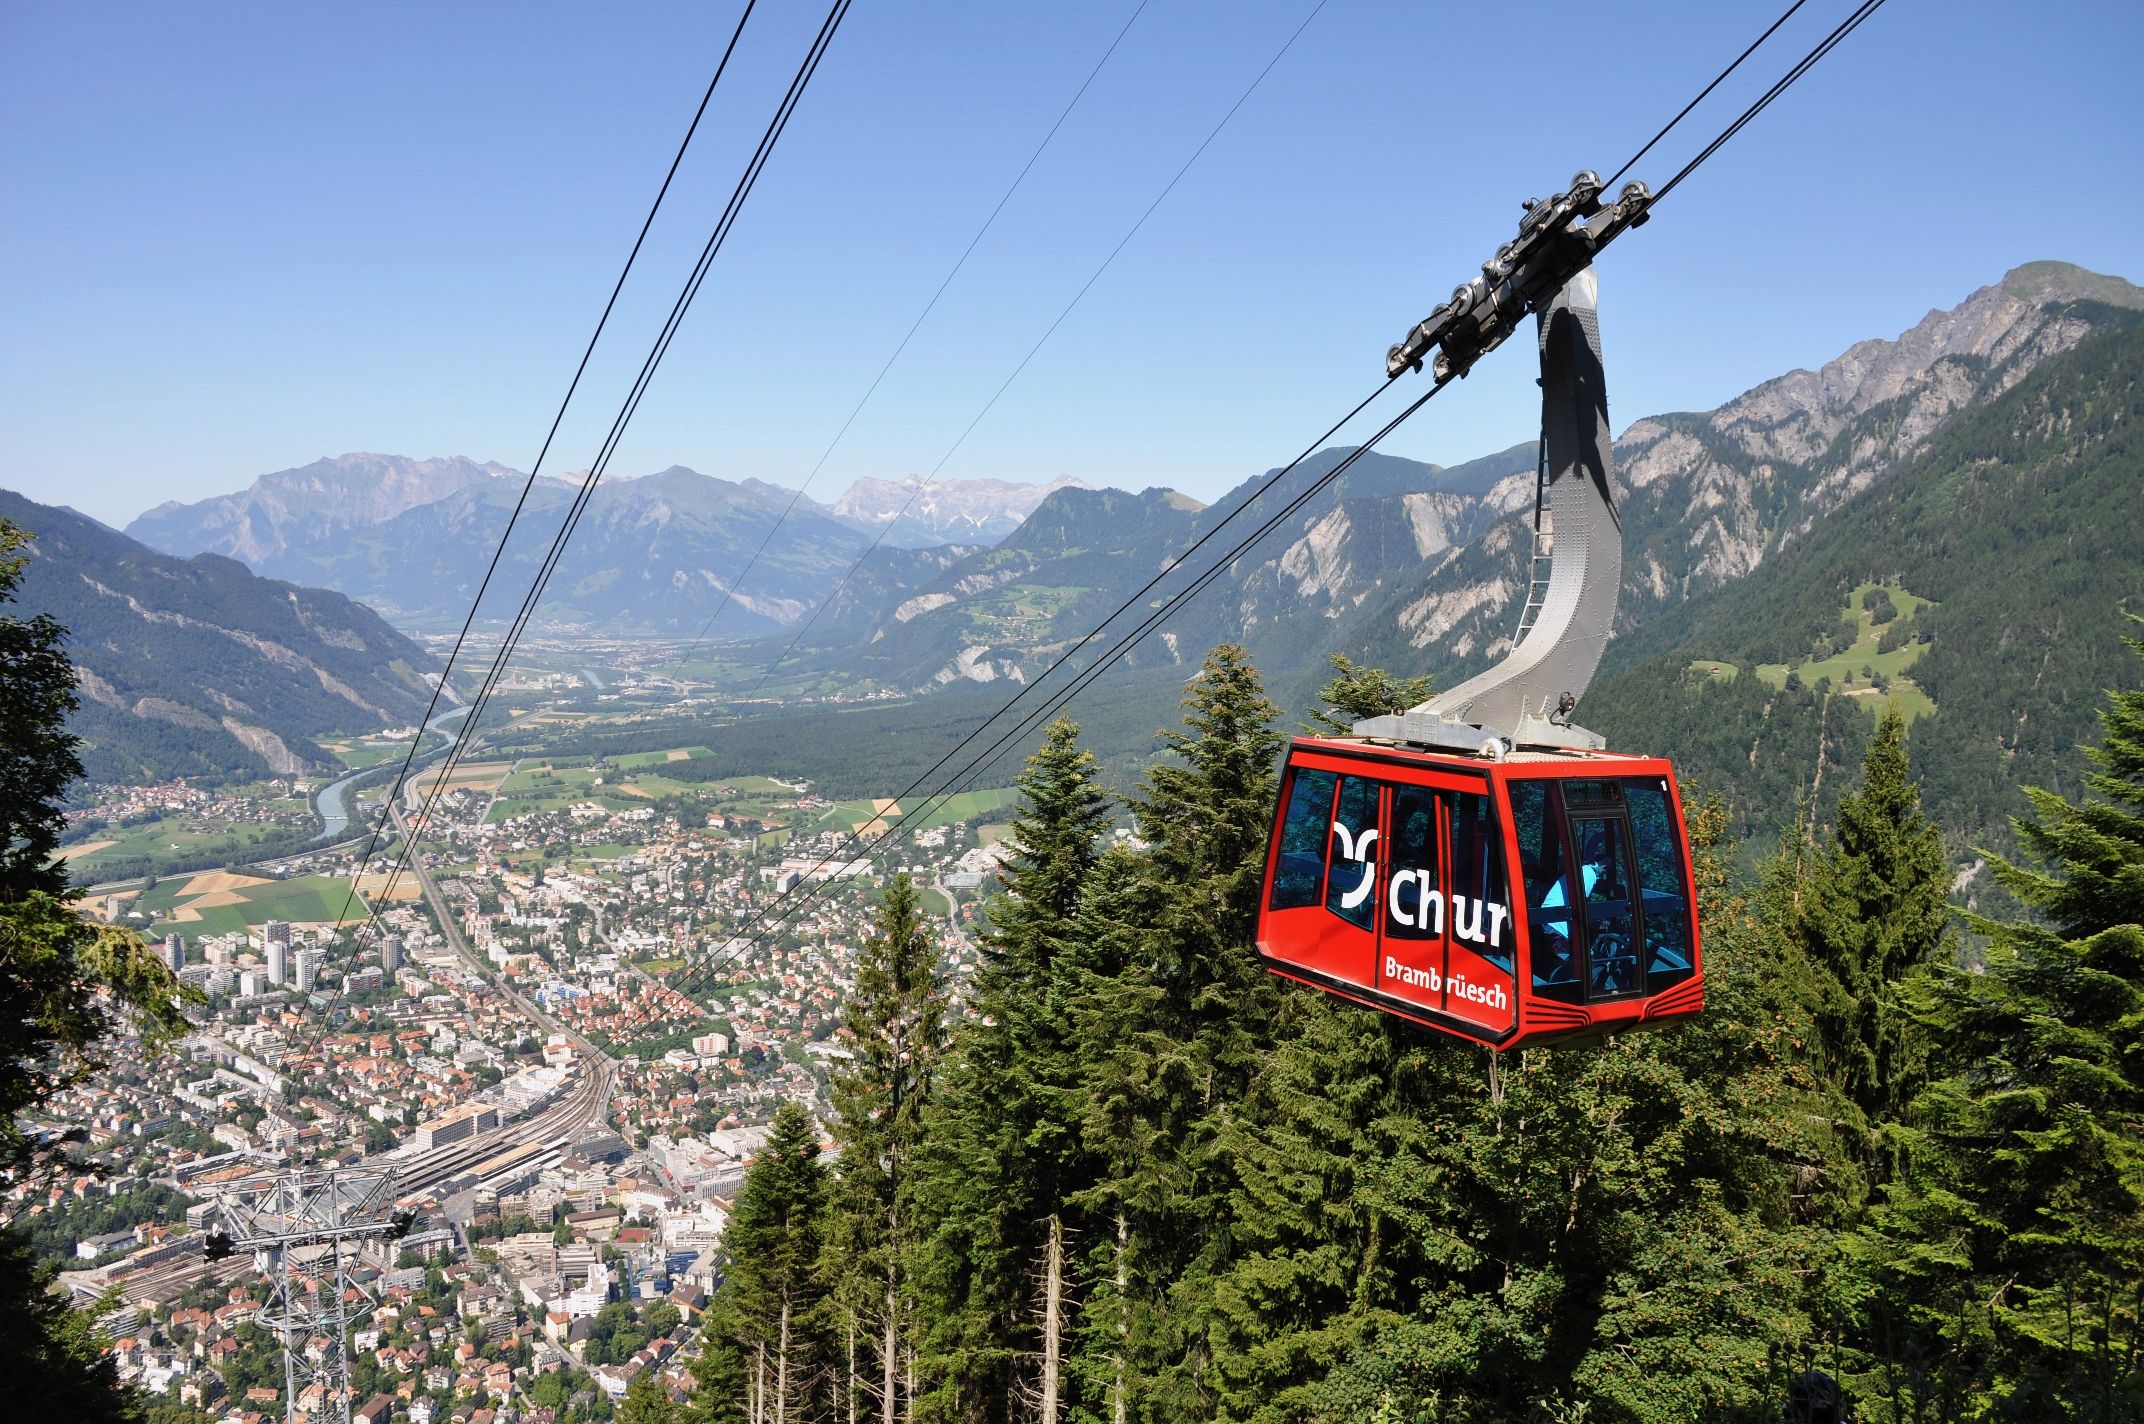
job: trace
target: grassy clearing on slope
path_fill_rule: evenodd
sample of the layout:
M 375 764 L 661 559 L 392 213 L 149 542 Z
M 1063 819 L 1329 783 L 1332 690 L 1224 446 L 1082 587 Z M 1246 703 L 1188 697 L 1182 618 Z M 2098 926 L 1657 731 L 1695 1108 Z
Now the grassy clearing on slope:
M 1929 645 L 1910 640 L 1887 652 L 1878 652 L 1878 644 L 1889 623 L 1879 624 L 1862 602 L 1871 590 L 1885 586 L 1902 622 L 1911 618 L 1931 602 L 1899 587 L 1865 583 L 1852 590 L 1841 615 L 1854 621 L 1858 634 L 1850 647 L 1823 658 L 1811 658 L 1792 664 L 1760 664 L 1755 675 L 1769 686 L 1782 688 L 1791 672 L 1808 687 L 1828 678 L 1834 692 L 1866 701 L 1872 710 L 1885 705 L 1896 708 L 1909 722 L 1936 709 L 1933 701 L 1905 672 L 1926 652 Z M 1701 658 L 1689 665 L 1692 673 L 1722 681 L 1732 681 L 1739 673 L 1734 664 Z

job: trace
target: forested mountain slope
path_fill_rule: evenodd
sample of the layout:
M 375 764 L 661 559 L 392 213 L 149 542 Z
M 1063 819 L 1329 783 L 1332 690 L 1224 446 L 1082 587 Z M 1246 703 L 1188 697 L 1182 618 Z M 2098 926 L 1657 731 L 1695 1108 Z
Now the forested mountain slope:
M 1753 665 L 1799 661 L 1836 632 L 1849 591 L 1868 582 L 1883 582 L 1935 602 L 1900 633 L 1926 642 L 1910 674 L 1937 709 L 1912 723 L 1910 747 L 1930 809 L 1954 843 L 2007 844 L 2006 817 L 2026 811 L 2022 784 L 2076 794 L 2086 769 L 2078 755 L 2107 689 L 2135 685 L 2138 663 L 2121 649 L 2122 615 L 2144 592 L 2144 321 L 2105 318 L 2103 332 L 2044 364 L 2001 396 L 1945 425 L 1897 472 L 1814 521 L 1752 576 L 1645 623 L 1612 645 L 1608 674 L 1583 705 L 1584 720 L 1621 744 L 1674 753 L 1694 780 L 1733 794 L 1748 813 L 1784 816 L 1797 786 L 1817 785 L 1820 736 L 1829 778 L 1866 735 L 1870 690 L 1765 686 Z M 1744 665 L 1731 680 L 1691 671 L 1697 657 Z
M 82 760 L 92 781 L 130 781 L 186 775 L 283 772 L 333 765 L 311 739 L 324 734 L 413 723 L 427 706 L 433 660 L 369 609 L 337 593 L 259 578 L 231 559 L 208 553 L 184 560 L 159 553 L 84 516 L 0 490 L 0 515 L 35 535 L 19 601 L 23 612 L 49 614 L 68 630 L 82 700 L 70 727 L 83 738 Z

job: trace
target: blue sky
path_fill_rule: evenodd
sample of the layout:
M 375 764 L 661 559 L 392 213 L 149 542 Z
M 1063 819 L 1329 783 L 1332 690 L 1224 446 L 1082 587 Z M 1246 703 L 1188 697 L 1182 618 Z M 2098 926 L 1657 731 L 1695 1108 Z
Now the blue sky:
M 0 24 L 0 483 L 120 524 L 154 503 L 226 492 L 263 473 L 354 448 L 529 464 L 627 247 L 738 12 L 735 4 L 157 4 L 5 7 Z M 1507 5 L 1332 0 L 943 473 L 1175 487 L 1205 498 L 1287 458 L 1378 381 L 1384 349 L 1510 234 L 1521 198 L 1554 190 L 1580 165 L 1610 171 L 1775 14 L 1778 2 Z M 2026 260 L 2057 257 L 2140 280 L 2143 6 L 1895 0 L 1607 255 L 1600 275 L 1615 421 L 1717 404 L 1762 379 L 1900 330 Z M 800 481 L 990 207 L 1136 4 L 857 2 L 612 466 L 621 475 L 681 464 L 726 477 Z M 929 469 L 1315 0 L 1153 0 L 812 489 Z M 547 469 L 585 466 L 824 7 L 762 0 Z M 1531 363 L 1513 347 L 1393 437 L 1393 451 L 1449 464 L 1527 437 L 1534 421 Z M 1813 0 L 1780 37 L 1637 172 L 1657 183 L 1851 6 Z

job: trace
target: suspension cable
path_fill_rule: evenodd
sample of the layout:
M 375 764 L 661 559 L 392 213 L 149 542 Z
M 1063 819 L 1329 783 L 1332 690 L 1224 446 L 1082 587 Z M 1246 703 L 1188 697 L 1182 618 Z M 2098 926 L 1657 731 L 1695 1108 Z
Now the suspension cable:
M 1076 675 L 1071 682 L 975 758 L 949 777 L 940 791 L 925 799 L 919 808 L 906 812 L 864 847 L 866 855 L 900 831 L 910 821 L 946 799 L 961 777 L 997 756 L 1006 745 L 1089 686 L 1100 673 L 1139 642 L 1175 608 L 1212 582 L 1240 553 L 1333 480 L 1343 468 L 1370 447 L 1366 444 L 1292 501 L 1282 515 L 1264 525 L 1227 556 L 1211 565 L 1198 579 L 1163 604 L 1112 649 Z M 1691 159 L 1653 196 L 1656 203 L 1698 168 L 1880 8 L 1885 0 L 1864 0 L 1856 9 Z M 743 954 L 824 894 L 829 881 L 822 881 L 818 889 L 807 893 L 784 913 L 776 914 L 790 896 L 778 897 L 738 934 L 731 937 L 732 945 L 741 937 L 746 941 L 725 956 L 712 958 L 700 967 L 688 970 L 682 983 L 688 986 L 722 964 Z M 1806 0 L 1798 0 L 1767 29 L 1629 160 L 1615 174 L 1619 177 L 1632 166 L 1792 15 Z M 903 800 L 955 755 L 1065 662 L 1062 656 L 981 725 L 964 738 L 897 799 Z M 809 871 L 806 876 L 822 871 L 858 842 L 861 827 Z M 1070 650 L 1082 647 L 1122 613 L 1126 605 L 1122 605 Z M 1392 422 L 1396 427 L 1442 386 L 1434 386 Z M 1282 470 L 1236 511 L 1248 506 L 1279 476 L 1293 469 L 1300 458 Z M 1151 580 L 1133 599 L 1142 596 L 1155 580 Z M 1389 426 L 1371 441 L 1382 438 L 1394 426 Z M 1182 556 L 1170 566 L 1179 567 Z M 1185 556 L 1197 548 L 1196 542 Z
M 1039 142 L 850 412 L 742 569 L 722 591 L 721 598 L 678 663 L 684 665 L 704 645 L 713 626 L 762 557 L 799 502 L 981 242 L 1138 19 L 1151 0 L 1141 0 Z
M 433 809 L 470 743 L 506 666 L 616 446 L 714 259 L 853 0 L 836 0 L 707 242 L 693 273 L 676 302 L 604 444 L 601 455 L 586 476 L 475 696 L 407 833 L 384 888 L 376 898 L 358 935 L 361 943 L 366 931 L 377 931 L 382 910 L 414 856 L 416 844 Z M 380 826 L 390 822 L 404 787 L 400 777 L 390 792 L 387 813 L 373 831 L 376 842 Z M 324 1011 L 312 1040 L 316 1043 L 328 1020 Z

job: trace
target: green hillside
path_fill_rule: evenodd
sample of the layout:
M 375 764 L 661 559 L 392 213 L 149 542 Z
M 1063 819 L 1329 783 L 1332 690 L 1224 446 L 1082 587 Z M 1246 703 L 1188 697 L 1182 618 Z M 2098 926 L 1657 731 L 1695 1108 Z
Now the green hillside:
M 414 721 L 426 707 L 428 655 L 363 605 L 331 592 L 258 578 L 240 563 L 212 553 L 185 559 L 161 554 L 84 516 L 0 490 L 0 515 L 35 536 L 20 599 L 24 612 L 51 614 L 69 633 L 68 651 L 80 678 L 80 702 L 70 728 L 83 739 L 82 760 L 92 781 L 162 780 L 173 776 L 240 776 L 336 765 L 317 738 Z
M 2135 660 L 2121 657 L 2120 612 L 2144 591 L 2144 448 L 2137 427 L 2144 396 L 2144 330 L 2127 322 L 2046 363 L 2005 395 L 1956 419 L 1911 463 L 1813 526 L 1748 578 L 1635 629 L 1612 645 L 1605 676 L 1585 702 L 1584 719 L 1620 745 L 1676 754 L 1693 779 L 1733 796 L 1751 826 L 1786 816 L 1797 787 L 1826 790 L 1817 770 L 1865 735 L 1876 693 L 1860 670 L 1882 674 L 1914 712 L 1911 747 L 1927 800 L 1954 846 L 2007 842 L 2007 818 L 2024 810 L 2022 784 L 2076 794 L 2084 770 L 2075 749 L 2094 732 L 2093 713 L 2106 689 L 2135 685 Z M 1891 591 L 1899 616 L 1879 627 L 1860 601 L 1878 583 Z M 1713 676 L 1715 663 L 1748 670 L 1754 678 Z

